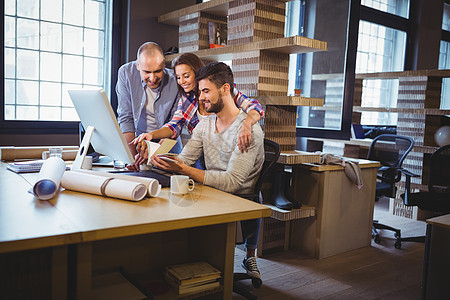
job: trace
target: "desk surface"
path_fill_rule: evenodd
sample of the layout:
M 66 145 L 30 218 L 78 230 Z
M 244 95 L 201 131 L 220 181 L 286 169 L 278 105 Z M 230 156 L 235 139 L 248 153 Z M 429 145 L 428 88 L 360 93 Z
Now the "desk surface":
M 168 189 L 162 189 L 160 197 L 152 198 L 146 198 L 139 202 L 134 202 L 64 190 L 54 198 L 48 201 L 40 201 L 27 192 L 37 177 L 37 173 L 30 173 L 19 175 L 7 170 L 5 163 L 0 163 L 0 253 L 38 248 L 127 236 L 217 224 L 270 216 L 270 209 L 261 205 L 206 186 L 197 185 L 192 193 L 182 196 L 171 195 Z
M 446 214 L 448 215 L 443 215 L 441 216 L 428 219 L 425 221 L 429 224 L 436 225 L 450 228 L 450 214 Z
M 300 165 L 299 164 L 299 168 L 308 169 L 308 170 L 321 172 L 328 171 L 332 171 L 341 170 L 345 168 L 340 165 L 332 164 L 315 164 L 305 163 Z M 361 169 L 370 168 L 378 168 L 380 167 L 380 163 L 376 161 L 372 161 L 363 159 L 349 158 L 344 158 L 358 163 Z

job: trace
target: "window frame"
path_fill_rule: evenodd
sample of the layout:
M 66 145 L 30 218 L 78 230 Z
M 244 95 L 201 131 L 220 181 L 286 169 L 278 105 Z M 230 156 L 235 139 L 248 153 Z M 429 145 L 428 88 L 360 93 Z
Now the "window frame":
M 360 0 L 352 1 L 354 0 L 349 0 L 350 2 L 348 22 L 347 43 L 345 67 L 343 102 L 342 106 L 341 125 L 341 129 L 329 129 L 319 128 L 297 127 L 296 130 L 296 137 L 299 138 L 311 137 L 335 139 L 349 139 L 351 134 L 350 130 L 352 118 L 354 89 L 348 87 L 353 87 L 355 80 L 355 72 L 358 37 L 358 27 L 360 16 L 360 9 L 361 7 Z
M 420 0 L 410 0 L 409 15 L 408 19 L 389 13 L 381 11 L 362 5 L 360 0 L 350 0 L 350 7 L 348 29 L 346 62 L 344 80 L 344 96 L 342 109 L 341 130 L 331 129 L 297 127 L 296 134 L 297 138 L 308 137 L 329 138 L 346 140 L 350 139 L 353 108 L 353 102 L 355 75 L 356 59 L 358 40 L 359 24 L 360 20 L 366 21 L 406 32 L 406 44 L 404 70 L 415 70 L 417 65 L 418 37 L 420 10 L 422 4 Z M 441 36 L 450 39 L 450 32 L 443 32 Z
M 12 120 L 5 120 L 5 64 L 4 60 L 5 56 L 5 36 L 4 30 L 0 30 L 0 60 L 1 74 L 0 91 L 2 91 L 0 97 L 0 134 L 9 135 L 32 134 L 78 134 L 80 121 L 34 121 Z M 121 64 L 122 34 L 122 28 L 127 20 L 128 8 L 128 0 L 115 0 L 112 4 L 111 44 L 111 63 L 109 79 L 111 83 L 110 92 L 110 100 L 114 111 L 117 111 L 117 97 L 115 93 L 115 82 L 117 82 L 117 71 Z M 0 22 L 5 23 L 4 5 L 0 6 L 1 17 Z

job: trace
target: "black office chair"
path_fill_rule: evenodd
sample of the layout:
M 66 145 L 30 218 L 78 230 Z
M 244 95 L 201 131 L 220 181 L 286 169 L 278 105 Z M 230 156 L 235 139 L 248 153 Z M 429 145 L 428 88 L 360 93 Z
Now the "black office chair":
M 423 210 L 430 211 L 439 215 L 442 214 L 450 214 L 450 145 L 446 145 L 436 150 L 431 156 L 428 177 L 428 191 L 424 191 L 413 193 L 411 193 L 411 177 L 416 176 L 413 174 L 406 174 L 405 191 L 401 196 L 406 206 L 417 206 Z M 401 238 L 400 241 L 425 242 L 425 236 L 420 236 L 416 237 L 411 237 Z
M 396 198 L 396 183 L 400 181 L 402 173 L 408 172 L 408 174 L 412 174 L 402 168 L 402 164 L 407 155 L 411 150 L 414 144 L 413 139 L 409 137 L 390 134 L 382 134 L 373 139 L 366 159 L 378 161 L 383 165 L 378 170 L 376 188 L 376 193 L 375 198 L 377 202 L 382 197 Z M 396 249 L 401 247 L 401 241 L 400 243 L 401 234 L 400 230 L 384 224 L 379 223 L 376 219 L 373 222 L 372 235 L 376 243 L 380 243 L 381 239 L 377 229 L 389 230 L 395 232 L 396 241 L 395 245 Z
M 279 144 L 268 139 L 264 139 L 265 159 L 263 166 L 261 170 L 257 181 L 254 188 L 253 193 L 249 194 L 235 194 L 238 196 L 254 201 L 258 203 L 262 203 L 261 198 L 261 188 L 268 175 L 271 171 L 275 165 L 280 155 L 281 150 Z M 233 292 L 234 292 L 248 299 L 258 299 L 252 293 L 239 283 L 239 281 L 247 279 L 252 279 L 252 284 L 255 288 L 259 288 L 262 284 L 262 280 L 260 279 L 254 278 L 245 273 L 234 273 L 233 284 Z

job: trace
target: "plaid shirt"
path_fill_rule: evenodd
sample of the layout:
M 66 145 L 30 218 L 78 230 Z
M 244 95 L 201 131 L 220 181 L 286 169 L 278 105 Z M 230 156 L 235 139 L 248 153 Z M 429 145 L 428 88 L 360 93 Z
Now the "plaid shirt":
M 187 94 L 183 92 L 178 104 L 176 112 L 175 112 L 171 121 L 163 126 L 168 127 L 174 132 L 172 139 L 176 138 L 180 135 L 183 125 L 187 125 L 188 131 L 191 135 L 193 130 L 199 121 L 197 114 L 198 106 L 198 100 L 195 96 L 194 92 L 192 91 Z M 249 98 L 243 94 L 234 87 L 235 92 L 236 94 L 234 98 L 237 107 L 241 108 L 247 113 L 251 110 L 256 110 L 263 117 L 264 112 L 262 107 L 259 102 L 255 99 Z

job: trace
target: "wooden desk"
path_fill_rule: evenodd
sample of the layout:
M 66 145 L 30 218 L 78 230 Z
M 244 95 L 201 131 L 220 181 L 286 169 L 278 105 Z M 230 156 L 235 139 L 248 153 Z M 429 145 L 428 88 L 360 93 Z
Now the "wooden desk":
M 427 220 L 427 235 L 425 248 L 423 277 L 422 288 L 422 299 L 450 299 L 450 277 L 449 273 L 450 267 L 450 214 L 445 215 L 433 218 Z
M 222 270 L 222 286 L 218 291 L 221 298 L 231 299 L 236 221 L 270 216 L 270 209 L 256 203 L 205 186 L 197 185 L 193 193 L 182 196 L 172 196 L 166 188 L 162 190 L 160 197 L 145 199 L 139 202 L 132 202 L 70 191 L 64 191 L 50 201 L 38 201 L 27 191 L 36 178 L 37 174 L 25 174 L 23 178 L 16 174 L 5 169 L 5 164 L 0 162 L 0 254 L 0 265 L 15 264 L 10 260 L 19 259 L 14 251 L 48 249 L 49 258 L 44 269 L 50 268 L 50 291 L 41 291 L 43 295 L 50 295 L 56 299 L 73 298 L 99 298 L 94 288 L 96 276 L 123 267 L 139 281 L 144 282 L 153 278 L 162 278 L 162 268 L 166 265 L 205 260 Z M 20 260 L 15 262 L 19 266 Z M 4 268 L 0 272 L 6 272 Z
M 308 218 L 291 221 L 290 247 L 304 252 L 309 255 L 320 259 L 370 245 L 376 184 L 376 175 L 380 163 L 361 159 L 359 161 L 364 187 L 360 189 L 346 177 L 343 166 L 333 165 L 301 164 L 293 166 L 293 172 L 294 196 L 304 205 L 316 207 L 316 218 Z

